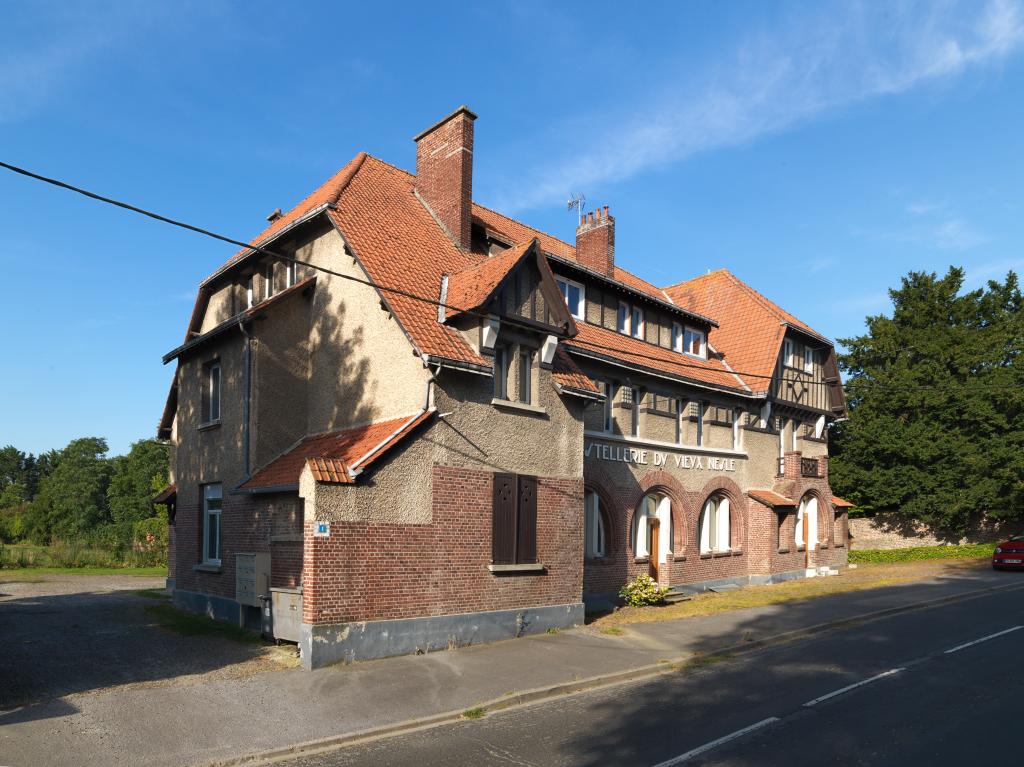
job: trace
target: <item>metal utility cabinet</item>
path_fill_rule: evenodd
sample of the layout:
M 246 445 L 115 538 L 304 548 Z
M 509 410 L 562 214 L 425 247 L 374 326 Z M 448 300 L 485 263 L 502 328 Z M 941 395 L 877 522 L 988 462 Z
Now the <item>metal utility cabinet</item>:
M 270 630 L 269 635 L 278 640 L 283 640 L 291 642 L 299 642 L 302 622 L 302 605 L 303 599 L 301 586 L 297 588 L 287 588 L 271 587 L 270 592 L 270 598 L 269 605 L 265 605 L 263 609 L 265 614 L 268 608 L 272 611 L 270 616 L 264 615 L 264 626 L 266 626 L 266 618 L 270 617 Z M 263 633 L 268 633 L 265 628 Z

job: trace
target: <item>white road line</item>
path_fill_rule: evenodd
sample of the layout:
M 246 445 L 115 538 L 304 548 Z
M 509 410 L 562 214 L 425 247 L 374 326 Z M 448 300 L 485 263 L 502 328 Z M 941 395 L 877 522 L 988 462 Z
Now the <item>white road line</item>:
M 672 767 L 705 753 L 717 747 L 781 720 L 777 717 L 770 717 L 756 723 L 698 747 L 666 761 L 660 763 L 654 767 Z
M 847 686 L 814 699 L 803 704 L 803 707 L 811 707 L 852 690 L 906 670 L 902 667 L 884 672 L 875 676 Z
M 1024 626 L 1018 625 L 1002 631 L 965 643 L 944 651 L 947 654 L 954 653 L 969 647 L 1010 633 L 1024 628 Z

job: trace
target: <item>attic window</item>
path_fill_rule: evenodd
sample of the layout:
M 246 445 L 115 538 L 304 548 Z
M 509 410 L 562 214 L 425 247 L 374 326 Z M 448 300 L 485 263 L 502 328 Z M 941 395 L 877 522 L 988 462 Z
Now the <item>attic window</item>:
M 683 350 L 686 354 L 702 358 L 707 358 L 707 351 L 706 336 L 703 331 L 690 327 L 686 327 L 684 335 Z
M 571 315 L 578 319 L 584 319 L 585 305 L 585 294 L 584 287 L 580 284 L 564 278 L 558 278 L 557 283 L 569 310 Z

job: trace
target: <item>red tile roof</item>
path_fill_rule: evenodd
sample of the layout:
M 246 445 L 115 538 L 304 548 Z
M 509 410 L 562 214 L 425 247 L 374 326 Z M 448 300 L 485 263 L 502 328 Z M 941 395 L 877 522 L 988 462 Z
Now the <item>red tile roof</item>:
M 170 484 L 162 490 L 152 499 L 152 503 L 157 504 L 167 504 L 176 498 L 176 484 Z
M 855 507 L 855 504 L 833 495 L 832 498 L 832 502 L 833 506 L 835 506 L 847 508 L 851 508 Z
M 593 381 L 583 373 L 560 345 L 556 350 L 552 363 L 552 372 L 555 383 L 566 389 L 590 394 L 599 395 L 600 391 Z
M 767 389 L 777 361 L 787 324 L 792 325 L 818 338 L 822 337 L 792 315 L 782 309 L 726 270 L 722 269 L 666 288 L 666 292 L 678 306 L 709 316 L 719 322 L 719 327 L 711 330 L 708 343 L 717 351 L 724 354 L 725 362 L 734 370 L 748 374 L 744 380 L 753 391 L 763 391 Z
M 453 316 L 461 311 L 470 311 L 478 308 L 485 303 L 508 273 L 515 268 L 537 241 L 532 239 L 528 241 L 512 247 L 500 254 L 468 267 L 450 276 L 445 303 L 450 307 L 447 311 L 447 316 Z
M 796 501 L 771 490 L 757 489 L 752 489 L 747 491 L 747 495 L 757 501 L 765 505 L 773 508 L 778 507 L 789 507 L 796 506 Z
M 294 486 L 298 484 L 300 474 L 307 461 L 312 461 L 311 470 L 318 481 L 349 483 L 353 481 L 348 471 L 362 471 L 385 454 L 421 424 L 433 416 L 434 411 L 425 411 L 415 416 L 407 416 L 306 438 L 259 470 L 247 481 L 241 485 L 241 489 L 262 489 Z
M 582 322 L 577 324 L 578 333 L 576 337 L 562 342 L 567 348 L 618 361 L 631 367 L 644 368 L 684 379 L 719 387 L 743 390 L 743 385 L 718 359 L 702 359 L 641 341 L 609 329 Z

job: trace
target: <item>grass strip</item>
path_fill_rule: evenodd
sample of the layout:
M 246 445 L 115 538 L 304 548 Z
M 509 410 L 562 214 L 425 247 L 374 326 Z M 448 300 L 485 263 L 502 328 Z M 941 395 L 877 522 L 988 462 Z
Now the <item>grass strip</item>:
M 180 610 L 168 604 L 151 604 L 144 607 L 145 611 L 153 618 L 160 628 L 184 636 L 209 636 L 218 637 L 245 644 L 258 645 L 265 643 L 260 635 L 237 626 L 201 615 Z

